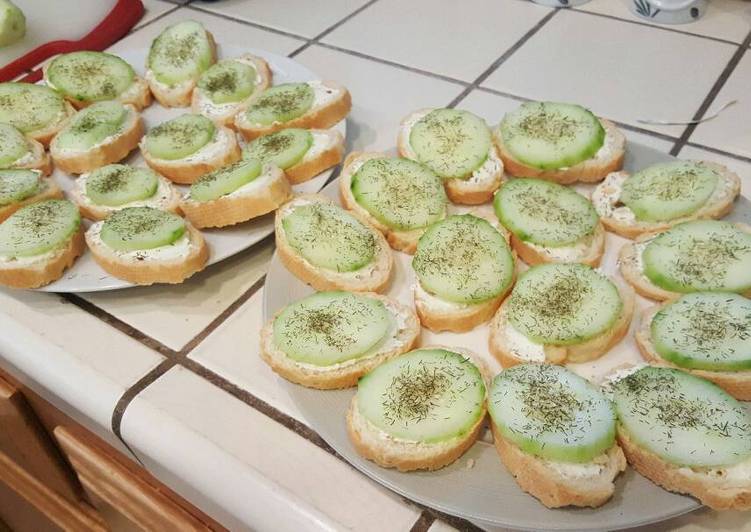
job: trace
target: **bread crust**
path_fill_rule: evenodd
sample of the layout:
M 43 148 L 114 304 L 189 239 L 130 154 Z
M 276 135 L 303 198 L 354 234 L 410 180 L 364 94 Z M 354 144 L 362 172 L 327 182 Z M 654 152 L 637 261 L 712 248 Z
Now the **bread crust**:
M 674 301 L 670 300 L 659 305 L 655 305 L 644 311 L 640 325 L 635 334 L 636 343 L 644 360 L 651 365 L 680 369 L 715 383 L 735 398 L 742 401 L 751 401 L 751 370 L 729 371 L 719 371 L 695 369 L 681 367 L 661 357 L 657 352 L 651 339 L 651 323 L 656 313 Z
M 27 163 L 14 165 L 11 168 L 38 170 L 45 176 L 51 175 L 52 169 L 52 164 L 50 156 L 45 150 L 44 145 L 34 139 L 27 137 L 27 140 L 33 159 Z
M 450 311 L 442 310 L 431 307 L 430 303 L 420 296 L 418 290 L 414 289 L 414 302 L 417 313 L 423 326 L 435 332 L 447 331 L 456 332 L 467 332 L 490 320 L 512 288 L 515 281 L 513 280 L 505 291 L 492 299 L 476 304 L 471 304 L 466 307 Z
M 727 197 L 722 198 L 718 201 L 709 201 L 695 212 L 690 215 L 663 222 L 629 221 L 622 221 L 612 217 L 606 216 L 599 212 L 601 221 L 607 230 L 629 239 L 634 239 L 644 234 L 664 231 L 682 222 L 701 219 L 719 219 L 729 214 L 733 207 L 734 200 L 740 194 L 741 184 L 739 176 L 723 165 L 707 161 L 696 161 L 702 164 L 712 168 L 722 175 L 729 190 Z M 597 198 L 604 196 L 608 188 L 613 186 L 612 181 L 629 175 L 626 171 L 610 173 L 604 181 L 595 188 L 592 195 L 592 201 L 596 209 L 598 204 Z
M 594 267 L 599 265 L 605 250 L 605 245 L 606 237 L 603 225 L 598 221 L 593 233 L 591 241 L 584 254 L 574 261 L 554 259 L 537 248 L 541 247 L 545 249 L 556 249 L 542 246 L 537 246 L 526 242 L 511 234 L 511 240 L 512 246 L 522 260 L 530 266 L 546 263 L 576 262 Z
M 670 463 L 630 439 L 629 435 L 622 425 L 618 423 L 617 439 L 624 451 L 629 464 L 642 475 L 658 485 L 669 491 L 690 495 L 698 499 L 705 505 L 715 510 L 751 510 L 751 484 L 741 487 L 724 486 L 722 477 L 716 478 L 712 476 L 698 473 L 687 467 L 680 467 Z
M 315 157 L 305 160 L 305 156 L 301 161 L 285 170 L 285 173 L 290 183 L 294 185 L 306 182 L 328 169 L 339 164 L 342 161 L 344 153 L 344 139 L 342 135 L 339 131 L 332 129 L 327 130 L 311 130 L 311 133 L 324 134 L 328 135 L 332 140 L 331 145 Z
M 131 151 L 135 149 L 144 133 L 144 127 L 142 119 L 136 108 L 127 103 L 128 113 L 132 113 L 129 119 L 129 123 L 123 131 L 105 142 L 98 144 L 83 152 L 67 153 L 57 147 L 56 138 L 50 143 L 50 153 L 56 166 L 67 173 L 78 174 L 89 172 L 105 165 L 117 162 L 125 158 Z
M 610 173 L 622 169 L 625 152 L 625 138 L 612 121 L 603 118 L 599 119 L 608 136 L 613 136 L 614 149 L 612 156 L 602 162 L 592 157 L 573 166 L 559 169 L 543 170 L 528 166 L 515 158 L 505 147 L 499 127 L 493 133 L 493 138 L 507 173 L 516 177 L 526 177 L 543 179 L 553 181 L 562 184 L 571 184 L 576 182 L 593 183 L 603 180 Z
M 114 277 L 138 285 L 150 285 L 156 283 L 178 284 L 204 268 L 209 257 L 209 249 L 201 233 L 186 221 L 186 227 L 190 240 L 194 247 L 187 257 L 183 259 L 152 261 L 154 260 L 134 261 L 122 260 L 105 245 L 94 241 L 90 235 L 90 229 L 86 234 L 86 241 L 94 259 L 101 268 Z
M 0 285 L 16 288 L 37 288 L 51 283 L 59 279 L 67 268 L 71 267 L 78 257 L 83 254 L 85 247 L 83 225 L 81 225 L 78 231 L 68 239 L 67 245 L 54 254 L 47 260 L 28 267 L 16 267 L 0 265 Z
M 94 221 L 105 220 L 111 213 L 134 205 L 127 204 L 116 207 L 103 206 L 85 201 L 85 189 L 82 189 L 79 180 L 73 189 L 69 192 L 72 200 L 75 202 L 82 216 Z M 168 191 L 168 196 L 164 201 L 160 201 L 158 205 L 151 205 L 163 210 L 179 214 L 180 210 L 179 204 L 180 200 L 180 194 L 172 185 L 170 181 L 159 175 L 159 187 L 165 187 Z
M 370 229 L 377 243 L 377 247 L 373 275 L 366 279 L 359 279 L 319 268 L 310 263 L 289 245 L 282 225 L 282 221 L 286 206 L 295 201 L 304 200 L 334 204 L 329 198 L 318 194 L 305 194 L 296 196 L 277 209 L 275 220 L 275 233 L 277 249 L 280 260 L 291 273 L 314 288 L 319 291 L 330 290 L 344 290 L 358 292 L 383 292 L 388 286 L 391 278 L 393 267 L 393 258 L 388 244 L 382 234 L 365 220 L 358 217 L 356 213 L 349 212 Z
M 628 331 L 633 317 L 635 302 L 635 296 L 633 290 L 628 286 L 618 282 L 614 283 L 619 292 L 623 304 L 621 313 L 611 328 L 604 332 L 579 344 L 569 345 L 560 345 L 545 344 L 543 348 L 546 356 L 544 361 L 527 360 L 516 355 L 508 348 L 505 333 L 505 327 L 507 320 L 508 300 L 501 306 L 490 324 L 489 351 L 499 362 L 503 368 L 508 368 L 518 364 L 529 363 L 547 363 L 558 364 L 587 362 L 599 358 L 620 342 Z
M 351 97 L 349 92 L 344 86 L 332 81 L 322 81 L 323 86 L 339 92 L 338 97 L 323 105 L 312 106 L 304 115 L 289 121 L 264 126 L 249 124 L 242 113 L 238 113 L 234 120 L 234 127 L 247 141 L 288 128 L 317 129 L 327 129 L 332 127 L 347 116 L 351 108 Z M 248 107 L 254 102 L 250 101 Z
M 266 165 L 263 169 L 263 173 L 255 179 L 261 179 L 268 175 L 270 179 L 268 185 L 251 194 L 234 196 L 230 195 L 222 196 L 214 200 L 202 202 L 193 200 L 187 195 L 180 200 L 180 209 L 196 228 L 215 227 L 222 227 L 237 224 L 268 213 L 274 210 L 289 199 L 292 195 L 292 190 L 282 170 L 272 165 Z
M 491 426 L 494 438 L 494 444 L 501 460 L 522 490 L 532 495 L 548 508 L 557 508 L 566 506 L 589 507 L 599 507 L 611 498 L 615 489 L 614 479 L 618 474 L 626 469 L 626 459 L 622 450 L 617 443 L 607 451 L 609 460 L 605 471 L 593 481 L 589 480 L 567 479 L 546 464 L 544 460 L 523 451 L 513 443 L 505 439 L 492 421 Z
M 308 387 L 318 389 L 339 389 L 355 386 L 361 377 L 379 365 L 414 348 L 420 335 L 420 325 L 417 317 L 412 309 L 390 298 L 371 292 L 362 292 L 361 295 L 380 300 L 395 308 L 405 321 L 404 329 L 398 333 L 399 344 L 395 347 L 341 368 L 336 368 L 323 371 L 314 371 L 288 357 L 285 353 L 275 347 L 273 340 L 273 326 L 276 319 L 284 309 L 279 310 L 266 324 L 261 331 L 260 356 L 275 372 L 287 380 Z
M 63 199 L 64 196 L 62 191 L 56 183 L 55 181 L 49 178 L 42 178 L 41 181 L 44 184 L 44 188 L 36 194 L 19 202 L 14 203 L 0 207 L 0 224 L 14 213 L 21 208 L 31 204 L 50 199 Z
M 66 99 L 64 105 L 65 111 L 65 115 L 61 120 L 42 129 L 29 132 L 26 133 L 26 136 L 40 143 L 46 147 L 63 127 L 66 125 L 69 120 L 76 112 L 75 108 Z

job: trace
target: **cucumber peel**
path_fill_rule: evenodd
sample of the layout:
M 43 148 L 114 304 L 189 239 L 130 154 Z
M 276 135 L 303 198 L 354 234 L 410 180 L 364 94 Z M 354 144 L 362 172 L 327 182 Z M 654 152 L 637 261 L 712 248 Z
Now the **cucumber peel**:
M 246 159 L 218 169 L 201 176 L 198 180 L 191 185 L 190 192 L 190 198 L 199 201 L 209 201 L 217 199 L 225 195 L 230 194 L 258 177 L 261 173 L 262 167 L 260 161 L 253 159 Z

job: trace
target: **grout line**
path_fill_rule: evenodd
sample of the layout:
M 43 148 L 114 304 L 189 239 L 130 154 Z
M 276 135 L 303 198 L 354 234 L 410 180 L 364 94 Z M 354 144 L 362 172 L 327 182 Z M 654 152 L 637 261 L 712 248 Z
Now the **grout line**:
M 418 518 L 412 526 L 409 532 L 427 532 L 435 521 L 436 519 L 429 511 L 423 510 Z
M 124 38 L 139 31 L 144 28 L 145 28 L 182 8 L 182 5 L 176 5 L 170 2 L 166 2 L 173 6 L 173 7 L 158 15 L 157 16 L 141 25 L 136 25 L 122 38 Z
M 188 9 L 219 18 L 220 18 L 274 33 L 299 40 L 307 41 L 308 39 L 301 35 L 289 32 L 240 18 L 222 13 L 213 11 L 203 7 L 199 7 L 194 4 L 190 4 Z

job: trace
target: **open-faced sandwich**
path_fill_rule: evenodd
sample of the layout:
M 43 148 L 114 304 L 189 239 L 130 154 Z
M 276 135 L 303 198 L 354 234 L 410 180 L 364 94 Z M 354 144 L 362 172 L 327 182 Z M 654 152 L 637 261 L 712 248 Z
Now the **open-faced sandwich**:
M 47 145 L 54 136 L 66 123 L 75 110 L 60 94 L 46 86 L 16 82 L 0 83 L 0 122 L 9 124 L 15 127 L 28 137 L 41 143 Z
M 62 199 L 63 193 L 53 179 L 44 177 L 40 171 L 24 169 L 0 169 L 0 223 L 21 208 L 30 204 L 49 199 Z
M 43 144 L 25 135 L 13 125 L 4 123 L 0 123 L 0 168 L 32 169 L 40 171 L 43 175 L 49 175 L 52 169 L 51 160 L 45 149 Z

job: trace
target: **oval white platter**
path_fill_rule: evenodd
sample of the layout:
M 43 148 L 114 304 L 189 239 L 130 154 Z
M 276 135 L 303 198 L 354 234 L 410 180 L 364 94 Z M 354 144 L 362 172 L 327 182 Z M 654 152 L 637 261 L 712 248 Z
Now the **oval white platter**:
M 469 520 L 481 526 L 533 530 L 616 530 L 662 521 L 700 507 L 695 499 L 663 490 L 630 468 L 616 480 L 615 494 L 609 502 L 597 509 L 562 508 L 550 510 L 521 490 L 501 463 L 492 443 L 492 436 L 488 430 L 467 453 L 454 463 L 440 471 L 401 473 L 395 470 L 382 468 L 359 456 L 350 442 L 346 433 L 345 414 L 355 390 L 319 391 L 292 384 L 278 377 L 309 425 L 342 457 L 365 474 L 403 496 L 443 512 Z M 270 319 L 280 308 L 313 292 L 311 288 L 288 272 L 275 254 L 270 265 L 264 292 L 264 321 Z M 570 364 L 569 368 L 596 382 L 613 369 L 623 365 L 642 361 L 632 335 L 639 317 L 638 311 L 628 335 L 612 350 L 596 361 L 583 364 Z M 488 328 L 485 324 L 467 333 L 435 333 L 423 328 L 419 345 L 439 344 L 473 349 L 496 373 L 502 368 L 487 350 Z M 408 255 L 395 251 L 395 274 L 387 295 L 413 307 L 411 286 L 415 282 Z M 624 168 L 630 172 L 674 158 L 646 146 L 629 143 Z M 610 275 L 618 276 L 616 260 L 619 248 L 627 240 L 609 233 L 601 268 Z M 749 223 L 751 219 L 751 203 L 744 197 L 738 200 L 729 219 Z M 338 202 L 338 182 L 332 182 L 321 192 Z M 653 303 L 638 296 L 637 309 L 644 309 Z M 593 186 L 577 186 L 580 192 L 588 194 Z
M 227 228 L 202 230 L 210 249 L 209 266 L 228 258 L 248 248 L 273 233 L 273 213 Z M 99 267 L 87 250 L 60 279 L 36 290 L 48 292 L 92 292 L 127 288 L 135 286 L 125 281 L 112 277 Z M 218 58 L 226 58 L 248 53 L 262 57 L 268 62 L 273 74 L 273 84 L 319 79 L 313 72 L 292 59 L 265 51 L 235 46 L 218 45 Z M 141 113 L 147 130 L 164 121 L 190 111 L 189 108 L 165 108 L 155 102 Z M 143 48 L 117 54 L 131 64 L 139 75 L 143 76 L 148 49 Z M 323 172 L 308 182 L 293 186 L 295 193 L 318 192 L 326 183 L 334 169 Z M 74 185 L 75 177 L 55 168 L 52 176 L 65 192 L 69 191 Z M 146 166 L 138 149 L 134 151 L 123 162 L 139 166 Z M 334 127 L 346 136 L 346 120 L 342 121 Z M 182 193 L 189 189 L 185 186 L 178 186 Z

